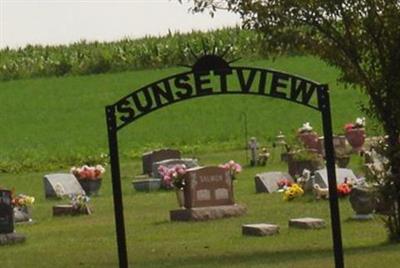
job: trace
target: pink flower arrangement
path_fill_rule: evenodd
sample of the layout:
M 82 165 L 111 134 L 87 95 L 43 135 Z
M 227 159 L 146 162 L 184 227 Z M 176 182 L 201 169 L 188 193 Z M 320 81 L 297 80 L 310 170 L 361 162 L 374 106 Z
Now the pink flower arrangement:
M 240 173 L 242 170 L 242 169 L 241 165 L 232 160 L 230 160 L 230 161 L 224 164 L 219 165 L 219 167 L 221 167 L 227 170 L 229 170 L 232 180 L 236 179 L 236 174 Z
M 175 187 L 179 189 L 183 188 L 185 184 L 184 179 L 183 177 L 186 172 L 186 166 L 184 165 L 175 165 L 169 168 L 165 166 L 161 165 L 160 165 L 158 169 L 158 171 L 162 176 L 162 182 L 167 188 L 171 188 Z
M 81 167 L 72 167 L 70 171 L 77 179 L 86 180 L 97 180 L 101 179 L 101 175 L 104 174 L 105 170 L 105 169 L 102 165 L 90 166 L 85 165 Z
M 355 122 L 356 123 L 349 123 L 345 124 L 344 129 L 346 132 L 352 129 L 363 128 L 365 127 L 365 117 L 361 118 L 357 118 Z
M 277 184 L 280 189 L 284 189 L 288 187 L 291 187 L 292 186 L 292 182 L 285 178 L 280 179 L 277 183 Z

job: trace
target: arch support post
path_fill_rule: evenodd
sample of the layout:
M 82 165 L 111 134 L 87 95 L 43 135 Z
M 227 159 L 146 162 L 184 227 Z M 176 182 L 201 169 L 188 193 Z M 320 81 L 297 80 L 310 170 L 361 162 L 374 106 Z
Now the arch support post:
M 117 236 L 118 255 L 119 261 L 119 267 L 124 268 L 128 267 L 128 262 L 126 244 L 125 230 L 123 210 L 121 183 L 120 177 L 119 154 L 118 149 L 117 130 L 115 112 L 115 106 L 107 106 L 106 109 L 107 127 L 111 170 L 112 183 L 113 195 L 114 211 L 116 232 Z
M 327 85 L 321 85 L 318 91 L 318 101 L 321 112 L 322 118 L 324 137 L 326 164 L 328 178 L 329 194 L 329 199 L 331 223 L 332 234 L 334 251 L 335 265 L 336 268 L 343 268 L 344 266 L 343 249 L 342 244 L 341 229 L 340 214 L 338 200 L 337 187 L 334 149 L 333 142 L 333 136 L 330 106 L 329 89 Z

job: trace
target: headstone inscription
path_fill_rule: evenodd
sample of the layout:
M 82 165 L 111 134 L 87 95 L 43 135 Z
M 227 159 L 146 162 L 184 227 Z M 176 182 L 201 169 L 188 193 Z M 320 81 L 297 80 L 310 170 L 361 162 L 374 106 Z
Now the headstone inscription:
M 184 189 L 185 203 L 185 208 L 206 207 L 214 206 L 233 205 L 234 203 L 232 181 L 229 171 L 223 168 L 211 166 L 207 167 L 193 168 L 186 171 L 185 178 L 186 185 Z
M 286 179 L 291 182 L 294 183 L 294 181 L 291 176 L 287 173 L 283 172 L 264 172 L 266 173 L 262 173 L 256 174 L 256 175 L 254 179 L 255 181 L 256 193 L 271 193 L 276 191 L 279 189 L 278 182 L 282 179 Z
M 11 191 L 7 190 L 0 190 L 0 233 L 3 234 L 12 233 L 14 230 L 14 220 L 13 218 L 14 214 L 12 206 L 12 195 Z
M 45 196 L 46 198 L 53 197 L 58 197 L 67 196 L 71 194 L 86 194 L 77 180 L 74 175 L 67 173 L 60 173 L 58 174 L 51 174 L 45 175 L 43 180 L 44 182 Z
M 145 174 L 152 175 L 153 167 L 153 163 L 156 162 L 168 159 L 180 159 L 181 157 L 181 153 L 179 150 L 169 149 L 161 149 L 159 150 L 147 152 L 142 155 L 142 164 L 143 174 Z

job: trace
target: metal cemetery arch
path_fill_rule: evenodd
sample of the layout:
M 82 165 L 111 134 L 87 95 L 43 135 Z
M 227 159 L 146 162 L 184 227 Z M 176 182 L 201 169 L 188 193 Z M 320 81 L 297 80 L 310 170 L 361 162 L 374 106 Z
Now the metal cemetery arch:
M 342 245 L 339 209 L 337 195 L 334 152 L 332 137 L 332 131 L 330 105 L 328 86 L 293 75 L 268 69 L 230 66 L 223 58 L 215 55 L 205 55 L 197 60 L 190 71 L 181 73 L 159 80 L 139 89 L 124 97 L 115 103 L 106 107 L 106 112 L 112 179 L 114 205 L 119 261 L 120 267 L 128 267 L 121 187 L 117 132 L 122 128 L 149 113 L 174 103 L 188 99 L 212 95 L 231 94 L 257 95 L 283 99 L 303 105 L 320 112 L 322 117 L 327 170 L 329 181 L 330 208 L 335 264 L 337 268 L 344 267 Z M 237 89 L 232 89 L 228 84 L 228 76 L 237 78 Z M 213 78 L 220 88 L 213 88 L 211 81 Z

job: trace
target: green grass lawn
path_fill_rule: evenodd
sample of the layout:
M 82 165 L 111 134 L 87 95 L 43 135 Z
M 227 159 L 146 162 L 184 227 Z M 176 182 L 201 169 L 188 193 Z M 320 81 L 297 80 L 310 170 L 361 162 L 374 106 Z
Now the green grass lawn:
M 170 75 L 181 72 L 183 68 L 162 69 L 76 77 L 33 79 L 5 82 L 0 82 L 0 98 L 2 102 L 0 109 L 0 169 L 13 170 L 10 166 L 16 165 L 15 170 L 21 169 L 40 170 L 71 165 L 91 155 L 98 155 L 102 152 L 107 152 L 107 140 L 104 107 L 114 102 L 142 86 Z M 319 112 L 283 100 L 253 96 L 215 96 L 190 100 L 172 105 L 144 117 L 120 132 L 121 154 L 129 157 L 138 156 L 147 149 L 165 146 L 177 146 L 186 152 L 214 149 L 237 148 L 244 144 L 244 116 L 247 115 L 249 136 L 255 136 L 263 143 L 270 142 L 281 129 L 287 136 L 293 136 L 295 130 L 308 120 L 321 135 L 321 122 Z M 366 101 L 366 97 L 356 90 L 346 89 L 336 83 L 338 72 L 315 58 L 307 57 L 286 57 L 274 61 L 238 62 L 237 65 L 272 68 L 301 75 L 322 83 L 328 83 L 332 90 L 332 109 L 334 132 L 341 133 L 344 124 L 362 115 L 357 104 Z M 370 121 L 366 121 L 369 125 L 368 131 L 372 132 Z
M 130 181 L 141 165 L 140 161 L 124 162 L 122 166 L 125 221 L 126 225 L 128 253 L 130 265 L 136 267 L 333 267 L 332 243 L 329 216 L 329 205 L 327 201 L 314 201 L 311 196 L 305 196 L 291 202 L 284 201 L 281 194 L 255 194 L 254 173 L 270 170 L 285 170 L 286 165 L 277 160 L 278 153 L 275 152 L 271 163 L 265 168 L 245 168 L 235 183 L 235 198 L 238 203 L 246 205 L 248 209 L 248 214 L 242 217 L 195 223 L 174 223 L 169 221 L 169 210 L 177 208 L 175 192 L 162 191 L 150 193 L 134 192 Z M 66 217 L 51 217 L 51 205 L 61 202 L 56 200 L 45 200 L 42 182 L 43 173 L 5 174 L 1 176 L 1 184 L 5 187 L 16 187 L 18 192 L 34 195 L 37 199 L 34 207 L 33 216 L 37 223 L 29 226 L 17 226 L 16 230 L 27 235 L 27 243 L 0 248 L 1 267 L 116 267 L 118 263 L 109 172 L 105 175 L 100 196 L 92 198 L 91 204 L 94 208 L 94 214 L 90 216 Z M 347 199 L 342 199 L 340 204 L 346 267 L 397 267 L 400 258 L 398 245 L 386 244 L 386 233 L 381 220 L 377 219 L 367 222 L 354 222 L 348 220 L 353 214 Z M 280 234 L 272 237 L 246 237 L 241 235 L 241 224 L 262 222 L 280 224 Z M 307 216 L 324 218 L 328 224 L 327 229 L 312 231 L 288 229 L 288 219 Z M 209 153 L 197 155 L 203 165 L 219 164 L 232 158 L 243 164 L 245 160 L 244 151 L 228 151 L 230 152 Z M 357 158 L 353 158 L 351 167 L 356 168 L 359 162 Z
M 196 99 L 170 106 L 144 117 L 122 131 L 120 136 L 121 162 L 129 261 L 135 267 L 333 267 L 333 260 L 328 201 L 315 201 L 309 196 L 290 202 L 283 201 L 281 194 L 255 194 L 253 178 L 256 172 L 271 170 L 286 170 L 286 165 L 275 160 L 265 168 L 246 168 L 235 183 L 235 195 L 237 202 L 248 206 L 248 213 L 244 217 L 197 223 L 169 223 L 169 210 L 178 207 L 174 192 L 137 193 L 131 187 L 132 176 L 141 173 L 141 164 L 137 156 L 149 149 L 166 146 L 182 149 L 187 157 L 197 156 L 202 164 L 218 164 L 232 159 L 245 164 L 245 152 L 237 150 L 244 145 L 243 113 L 247 115 L 249 136 L 256 136 L 262 144 L 269 146 L 280 129 L 289 137 L 307 120 L 321 133 L 320 115 L 316 112 L 286 101 L 249 96 L 223 96 Z M 50 207 L 60 201 L 44 199 L 42 178 L 44 174 L 59 171 L 68 172 L 70 166 L 107 150 L 107 142 L 104 107 L 144 85 L 183 70 L 181 67 L 161 70 L 152 70 L 78 77 L 35 79 L 5 82 L 0 82 L 0 126 L 0 187 L 16 188 L 17 192 L 36 196 L 34 211 L 35 225 L 17 226 L 17 231 L 26 234 L 29 240 L 24 244 L 0 248 L 1 267 L 116 267 L 118 262 L 116 244 L 110 174 L 106 174 L 100 196 L 91 199 L 95 212 L 90 216 L 53 218 Z M 361 223 L 347 220 L 352 214 L 348 200 L 340 200 L 346 267 L 396 267 L 400 261 L 399 246 L 386 244 L 386 232 L 380 219 Z M 360 92 L 335 84 L 338 74 L 336 70 L 311 57 L 287 57 L 274 61 L 241 62 L 240 65 L 269 67 L 301 75 L 322 83 L 327 83 L 331 86 L 333 125 L 336 133 L 341 133 L 343 124 L 361 116 L 357 104 L 367 100 Z M 260 222 L 275 223 L 282 227 L 278 236 L 261 238 L 242 237 L 241 224 Z M 328 222 L 328 229 L 315 231 L 288 230 L 287 223 L 290 218 L 304 216 L 321 217 Z M 352 167 L 358 170 L 360 159 L 353 159 Z M 373 133 L 368 120 L 368 132 Z

